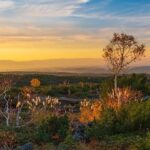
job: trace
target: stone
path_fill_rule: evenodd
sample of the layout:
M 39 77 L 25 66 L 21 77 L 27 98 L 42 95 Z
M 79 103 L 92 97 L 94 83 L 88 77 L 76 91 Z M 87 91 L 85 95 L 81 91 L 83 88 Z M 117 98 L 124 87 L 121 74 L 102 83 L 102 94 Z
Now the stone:
M 32 143 L 28 143 L 26 144 L 25 144 L 18 149 L 19 150 L 33 150 L 33 144 Z

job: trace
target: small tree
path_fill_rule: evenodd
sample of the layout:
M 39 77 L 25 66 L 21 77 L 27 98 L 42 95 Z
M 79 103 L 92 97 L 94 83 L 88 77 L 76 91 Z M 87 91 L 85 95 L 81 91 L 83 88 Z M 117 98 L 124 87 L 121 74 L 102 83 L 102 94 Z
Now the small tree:
M 123 33 L 119 34 L 118 33 L 114 33 L 113 37 L 109 44 L 103 49 L 104 53 L 104 57 L 108 63 L 109 68 L 110 70 L 114 75 L 114 84 L 115 92 L 117 92 L 117 79 L 118 75 L 126 69 L 130 64 L 143 56 L 145 51 L 145 47 L 143 44 L 139 44 L 132 35 L 128 35 Z
M 31 86 L 35 88 L 40 87 L 41 82 L 39 82 L 41 81 L 37 79 L 33 79 L 29 82 L 31 82 Z

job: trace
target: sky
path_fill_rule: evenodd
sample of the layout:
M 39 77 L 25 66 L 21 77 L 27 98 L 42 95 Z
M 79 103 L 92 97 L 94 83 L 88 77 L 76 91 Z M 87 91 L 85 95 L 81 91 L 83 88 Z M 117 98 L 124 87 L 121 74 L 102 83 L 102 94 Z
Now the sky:
M 61 58 L 65 59 L 68 58 L 102 58 L 102 50 L 112 37 L 114 32 L 131 34 L 135 36 L 138 41 L 146 45 L 146 54 L 143 63 L 150 63 L 150 0 L 0 0 L 0 60 L 13 60 L 18 61 L 39 60 Z

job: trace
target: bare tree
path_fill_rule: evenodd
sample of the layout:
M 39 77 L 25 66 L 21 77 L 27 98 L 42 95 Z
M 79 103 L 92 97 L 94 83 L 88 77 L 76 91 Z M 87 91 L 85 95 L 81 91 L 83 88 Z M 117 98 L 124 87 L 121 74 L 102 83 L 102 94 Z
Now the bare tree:
M 22 109 L 25 104 L 29 101 L 31 100 L 31 94 L 30 96 L 31 92 L 31 91 L 28 87 L 24 87 L 22 88 L 20 93 L 18 93 L 18 98 L 16 106 L 16 127 L 20 127 L 20 122 Z M 23 124 L 22 126 L 24 126 Z
M 6 119 L 6 125 L 9 126 L 10 113 L 9 110 L 9 103 L 11 99 L 10 98 L 7 94 L 10 90 L 11 88 L 11 80 L 9 79 L 5 79 L 1 81 L 0 82 L 0 97 L 3 97 L 4 99 L 5 104 L 4 105 L 5 109 L 4 107 L 4 112 L 1 108 L 0 110 L 0 114 Z
M 104 58 L 105 58 L 108 64 L 108 66 L 110 70 L 114 75 L 114 88 L 117 93 L 117 78 L 119 74 L 126 70 L 129 65 L 133 62 L 134 62 L 138 59 L 140 59 L 143 55 L 144 57 L 145 47 L 143 44 L 139 44 L 135 39 L 134 36 L 125 34 L 124 33 L 118 34 L 119 33 L 114 33 L 113 37 L 109 44 L 103 50 L 104 54 Z

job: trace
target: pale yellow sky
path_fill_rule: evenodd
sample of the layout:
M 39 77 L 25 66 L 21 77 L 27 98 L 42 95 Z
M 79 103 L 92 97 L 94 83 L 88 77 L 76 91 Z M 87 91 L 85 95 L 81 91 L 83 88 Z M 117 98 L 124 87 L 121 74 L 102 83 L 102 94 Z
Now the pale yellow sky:
M 61 58 L 101 58 L 102 54 L 102 46 L 100 43 L 102 42 L 93 42 L 93 40 L 90 44 L 90 41 L 50 41 L 46 40 L 34 41 L 20 41 L 12 40 L 14 41 L 5 42 L 1 42 L 0 45 L 0 60 L 12 60 L 19 61 L 38 60 L 50 59 Z
M 66 41 L 68 42 L 56 41 L 52 42 L 46 41 L 38 41 L 40 42 L 34 41 L 29 41 L 31 42 L 25 41 L 11 41 L 7 42 L 1 42 L 0 45 L 0 60 L 9 60 L 20 61 L 39 60 L 51 59 L 64 58 L 102 58 L 102 50 L 106 43 L 100 42 L 101 41 L 94 42 L 93 40 L 90 44 L 90 41 L 81 41 L 83 42 L 75 41 Z M 149 57 L 150 59 L 150 48 L 148 47 L 146 47 L 146 54 L 145 52 L 146 59 L 147 61 Z
M 30 40 L 32 41 L 16 40 L 10 40 L 3 42 L 1 40 L 0 45 L 0 60 L 6 60 L 23 61 L 36 60 L 55 59 L 61 58 L 65 59 L 78 58 L 102 58 L 102 50 L 103 48 L 106 44 L 106 42 L 102 41 L 78 41 L 80 40 L 74 41 L 54 41 L 44 40 L 36 41 Z M 143 60 L 143 64 L 145 60 L 146 65 L 148 62 L 148 58 L 150 58 L 150 54 L 149 47 L 146 47 L 147 50 L 145 54 L 146 57 Z

